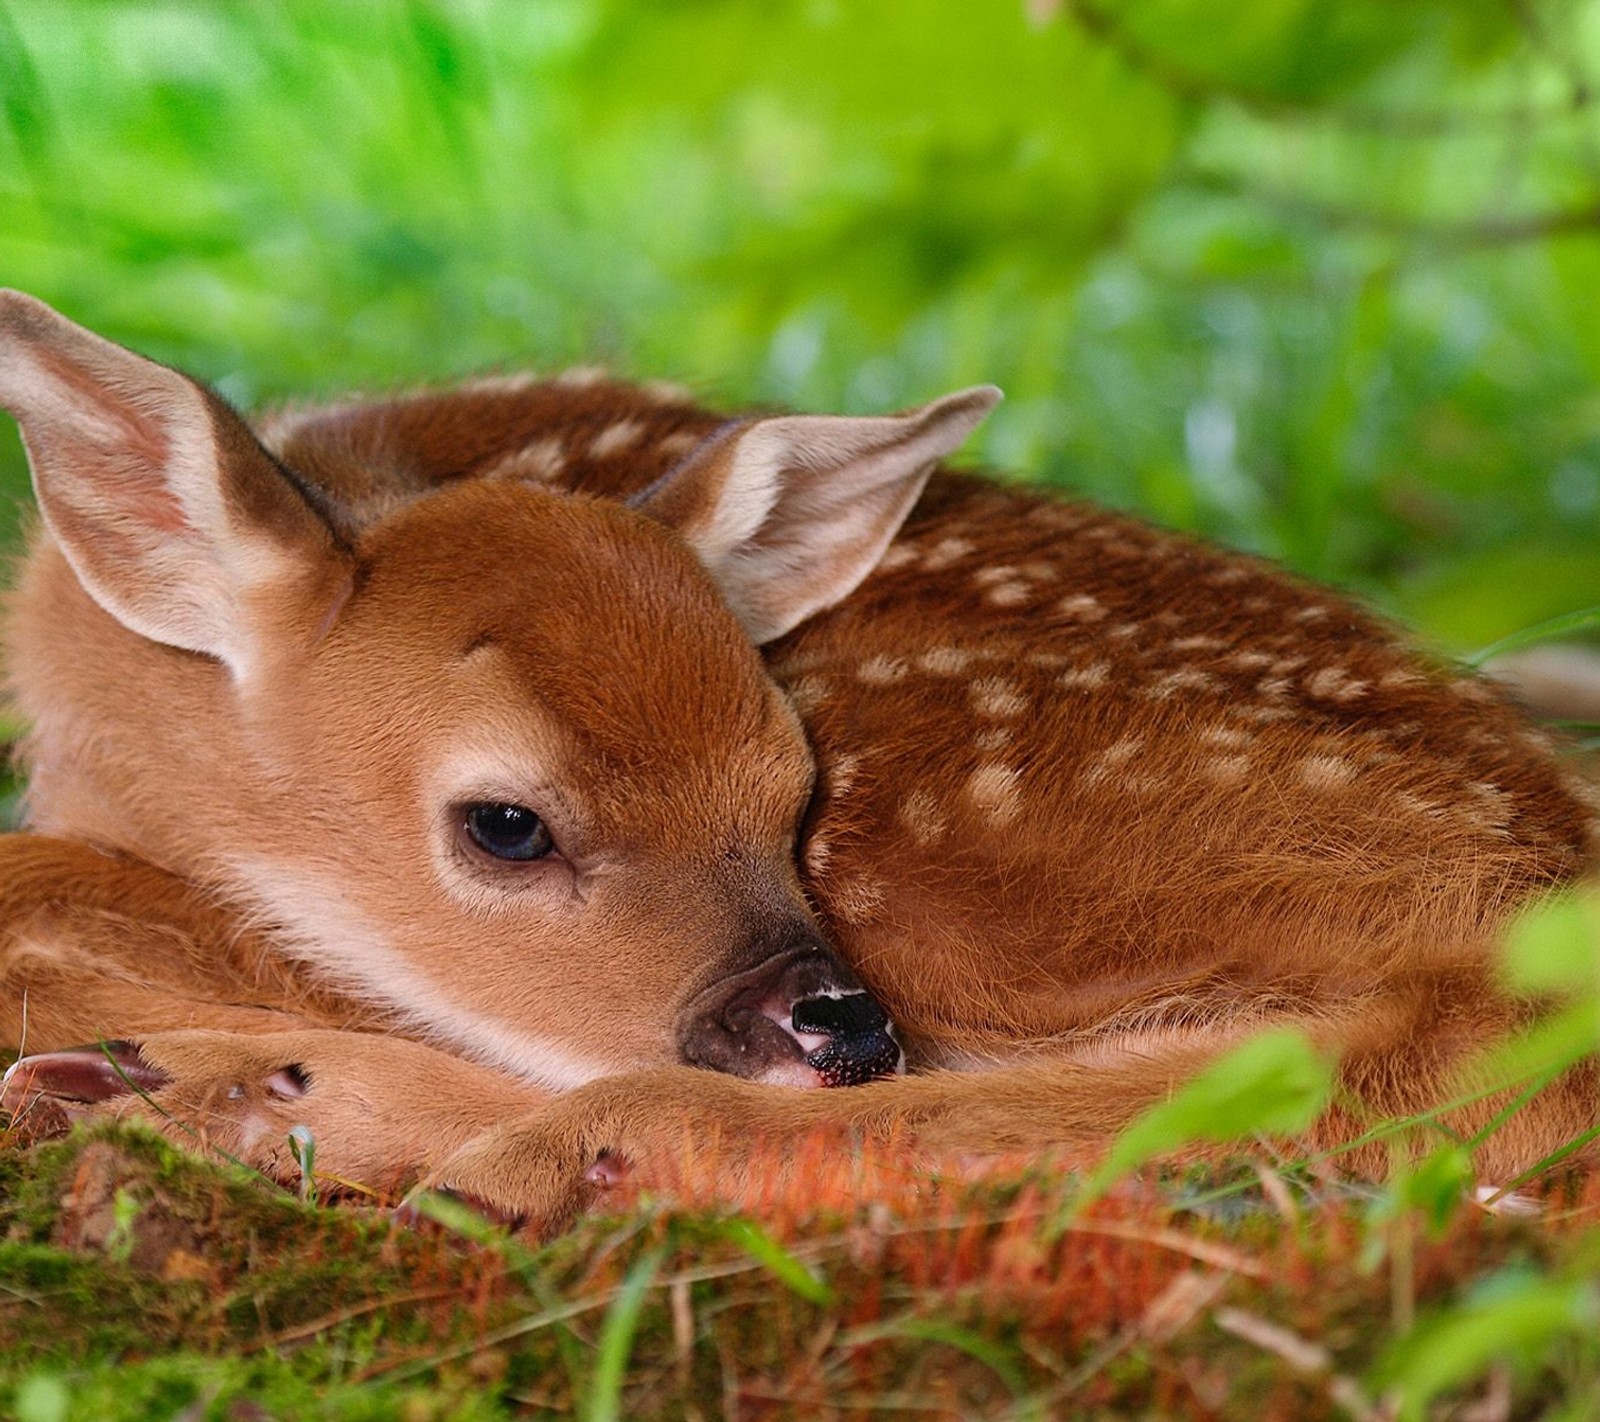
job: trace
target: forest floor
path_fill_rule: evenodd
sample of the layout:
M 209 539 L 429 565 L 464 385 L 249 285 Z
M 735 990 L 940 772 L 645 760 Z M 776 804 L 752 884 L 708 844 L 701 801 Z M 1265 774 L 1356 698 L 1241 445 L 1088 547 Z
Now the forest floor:
M 1508 1208 L 1485 1209 L 1454 1185 L 1365 1188 L 1257 1157 L 1232 1169 L 1137 1171 L 1086 1205 L 1079 1175 L 1040 1164 L 1000 1166 L 978 1178 L 905 1177 L 838 1156 L 801 1161 L 805 1187 L 734 1210 L 714 1204 L 635 1197 L 547 1245 L 521 1243 L 468 1219 L 406 1227 L 379 1207 L 310 1204 L 235 1167 L 198 1160 L 139 1128 L 98 1126 L 32 1149 L 0 1145 L 0 1414 L 24 1422 L 263 1422 L 311 1417 L 453 1422 L 520 1416 L 642 1419 L 944 1417 L 952 1418 L 1443 1419 L 1477 1422 L 1600 1416 L 1600 1179 L 1556 1175 Z

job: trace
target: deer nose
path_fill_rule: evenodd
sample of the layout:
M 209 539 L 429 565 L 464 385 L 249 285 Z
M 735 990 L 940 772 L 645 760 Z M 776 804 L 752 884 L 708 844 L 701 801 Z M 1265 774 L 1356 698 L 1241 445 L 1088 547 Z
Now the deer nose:
M 900 1072 L 905 1059 L 886 1012 L 864 989 L 851 992 L 825 993 L 795 1002 L 789 1028 L 805 1052 L 804 1061 L 820 1075 L 824 1086 L 853 1085 Z
M 680 1054 L 686 1063 L 766 1083 L 805 1087 L 851 1085 L 900 1071 L 904 1058 L 887 1014 L 845 967 L 819 941 L 779 953 L 699 994 L 686 1011 L 679 1035 Z

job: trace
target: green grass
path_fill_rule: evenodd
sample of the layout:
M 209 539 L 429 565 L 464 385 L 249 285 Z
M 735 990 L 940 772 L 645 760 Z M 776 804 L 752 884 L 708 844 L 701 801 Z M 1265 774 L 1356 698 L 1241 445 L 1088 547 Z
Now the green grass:
M 1315 1418 L 1353 1415 L 1341 1398 L 1388 1396 L 1418 1418 L 1434 1394 L 1462 1401 L 1508 1383 L 1520 1416 L 1582 1415 L 1599 1400 L 1596 1192 L 1556 1192 L 1551 1219 L 1536 1224 L 1457 1208 L 1442 1227 L 1409 1210 L 1388 1216 L 1357 1192 L 1275 1178 L 1276 1208 L 1258 1187 L 1235 1186 L 1229 1210 L 1198 1206 L 1194 1180 L 1141 1177 L 1061 1230 L 1058 1206 L 1071 1184 L 1046 1169 L 978 1184 L 931 1186 L 891 1204 L 836 1202 L 785 1218 L 774 1237 L 718 1212 L 644 1203 L 543 1248 L 399 1228 L 357 1209 L 312 1209 L 248 1178 L 177 1153 L 151 1136 L 125 1128 L 87 1132 L 24 1157 L 0 1157 L 8 1178 L 0 1204 L 0 1406 L 25 1422 L 182 1417 L 487 1418 L 558 1414 L 584 1417 L 956 1415 L 989 1418 L 1152 1414 Z

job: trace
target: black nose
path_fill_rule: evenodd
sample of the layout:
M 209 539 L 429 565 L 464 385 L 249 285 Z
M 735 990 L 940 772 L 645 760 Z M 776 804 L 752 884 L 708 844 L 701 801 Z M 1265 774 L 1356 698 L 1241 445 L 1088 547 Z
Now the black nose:
M 806 1063 L 819 1073 L 825 1086 L 848 1086 L 896 1073 L 902 1064 L 902 1053 L 886 1014 L 876 1000 L 863 991 L 807 998 L 795 1004 L 790 1022 L 797 1036 L 824 1035 L 828 1040 L 805 1055 Z
M 853 1084 L 894 1069 L 900 1058 L 884 1013 L 851 973 L 813 936 L 804 945 L 785 951 L 700 993 L 689 1006 L 679 1033 L 680 1054 L 687 1063 L 747 1078 L 798 1086 Z

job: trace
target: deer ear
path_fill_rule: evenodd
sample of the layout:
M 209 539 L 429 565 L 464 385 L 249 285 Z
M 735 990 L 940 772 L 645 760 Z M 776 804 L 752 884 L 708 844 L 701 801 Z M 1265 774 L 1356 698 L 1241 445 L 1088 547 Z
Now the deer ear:
M 348 559 L 338 538 L 303 486 L 265 454 L 247 427 L 219 398 L 186 377 L 92 334 L 29 296 L 0 291 L 0 405 L 14 413 L 23 434 L 43 519 L 89 595 L 119 622 L 151 640 L 218 658 L 242 680 L 296 623 L 319 626 L 349 583 Z
M 638 508 L 678 531 L 699 555 L 756 645 L 775 640 L 814 613 L 846 598 L 875 566 L 919 496 L 936 462 L 956 450 L 1002 395 L 994 386 L 981 386 L 951 394 L 907 414 L 883 417 L 785 416 L 757 420 L 735 428 L 639 497 Z

